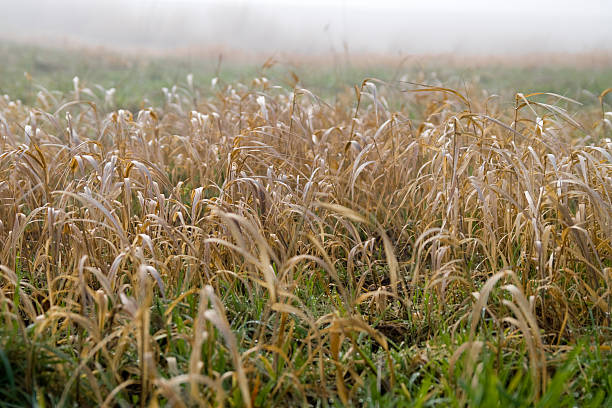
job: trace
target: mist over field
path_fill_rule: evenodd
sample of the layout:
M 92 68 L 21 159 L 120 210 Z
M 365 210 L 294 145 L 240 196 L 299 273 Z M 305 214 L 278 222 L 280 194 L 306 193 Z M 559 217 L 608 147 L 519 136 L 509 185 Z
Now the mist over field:
M 415 1 L 274 1 L 141 0 L 133 1 L 25 0 L 5 3 L 0 18 L 0 37 L 4 38 L 60 44 L 95 45 L 122 49 L 145 48 L 164 51 L 189 48 L 207 49 L 222 48 L 248 53 L 283 52 L 311 55 L 333 52 L 403 54 L 428 54 L 453 53 L 465 55 L 482 54 L 491 55 L 508 54 L 610 51 L 612 47 L 610 23 L 612 15 L 612 2 L 601 0 L 569 1 L 515 1 L 511 2 L 475 0 L 463 2 L 440 0 L 427 2 Z

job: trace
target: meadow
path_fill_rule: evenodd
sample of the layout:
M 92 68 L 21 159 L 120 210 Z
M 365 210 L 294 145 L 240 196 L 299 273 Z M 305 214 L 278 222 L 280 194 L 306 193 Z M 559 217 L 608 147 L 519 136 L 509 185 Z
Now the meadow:
M 237 63 L 208 58 L 153 56 L 146 59 L 107 53 L 47 50 L 3 44 L 0 74 L 0 229 L 0 406 L 247 406 L 541 407 L 612 406 L 612 111 L 612 65 L 609 60 L 584 63 L 444 63 L 431 59 L 379 65 L 346 60 L 317 64 L 266 61 Z

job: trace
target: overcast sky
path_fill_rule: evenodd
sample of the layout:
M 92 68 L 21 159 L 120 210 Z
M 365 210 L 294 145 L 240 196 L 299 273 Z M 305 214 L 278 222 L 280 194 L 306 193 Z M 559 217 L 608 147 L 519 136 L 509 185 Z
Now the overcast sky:
M 354 53 L 421 54 L 455 53 L 464 55 L 477 54 L 506 54 L 599 51 L 612 51 L 612 0 L 404 0 L 282 0 L 136 0 L 130 1 L 108 0 L 0 0 L 3 4 L 0 16 L 0 36 L 39 41 L 67 41 L 75 44 L 127 48 L 142 47 L 167 50 L 190 48 L 206 49 L 224 47 L 247 52 L 283 52 L 313 54 L 348 51 Z

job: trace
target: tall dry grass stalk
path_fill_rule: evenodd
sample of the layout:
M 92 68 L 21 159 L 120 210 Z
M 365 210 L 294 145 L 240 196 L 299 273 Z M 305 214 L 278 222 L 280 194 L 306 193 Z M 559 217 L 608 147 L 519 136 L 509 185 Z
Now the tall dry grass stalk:
M 470 98 L 446 87 L 365 80 L 354 98 L 344 93 L 331 105 L 298 86 L 289 92 L 260 77 L 247 84 L 218 84 L 197 94 L 192 83 L 165 91 L 166 105 L 133 113 L 123 110 L 105 112 L 110 93 L 94 94 L 75 78 L 73 94 L 62 97 L 42 89 L 35 107 L 0 97 L 0 297 L 3 331 L 25 356 L 22 388 L 58 396 L 60 405 L 72 401 L 99 405 L 168 403 L 179 406 L 239 404 L 253 406 L 263 389 L 274 403 L 311 403 L 317 398 L 338 397 L 343 404 L 354 403 L 367 375 L 375 376 L 380 392 L 396 389 L 391 351 L 403 342 L 418 345 L 432 335 L 430 319 L 434 315 L 455 334 L 468 329 L 469 336 L 450 361 L 451 372 L 465 351 L 473 364 L 460 375 L 469 383 L 474 380 L 482 350 L 514 350 L 527 355 L 535 399 L 548 388 L 546 350 L 574 341 L 588 322 L 610 325 L 612 270 L 612 149 L 610 121 L 604 116 L 555 94 L 517 94 L 515 107 L 487 95 Z

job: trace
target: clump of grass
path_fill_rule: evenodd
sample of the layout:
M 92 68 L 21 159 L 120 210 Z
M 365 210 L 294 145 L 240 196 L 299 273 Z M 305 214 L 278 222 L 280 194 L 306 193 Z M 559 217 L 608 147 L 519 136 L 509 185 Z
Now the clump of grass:
M 2 311 L 0 362 L 3 397 L 7 403 L 116 406 L 199 405 L 280 406 L 293 405 L 499 405 L 514 406 L 612 402 L 610 369 L 612 254 L 612 144 L 603 91 L 600 111 L 554 93 L 520 94 L 510 104 L 483 93 L 474 98 L 443 86 L 365 79 L 354 94 L 339 94 L 331 105 L 297 84 L 289 91 L 260 76 L 249 83 L 214 82 L 210 88 L 198 87 L 190 76 L 185 84 L 164 90 L 164 105 L 134 112 L 112 109 L 113 90 L 90 91 L 76 78 L 73 92 L 62 95 L 42 89 L 34 106 L 0 98 L 0 300 Z

